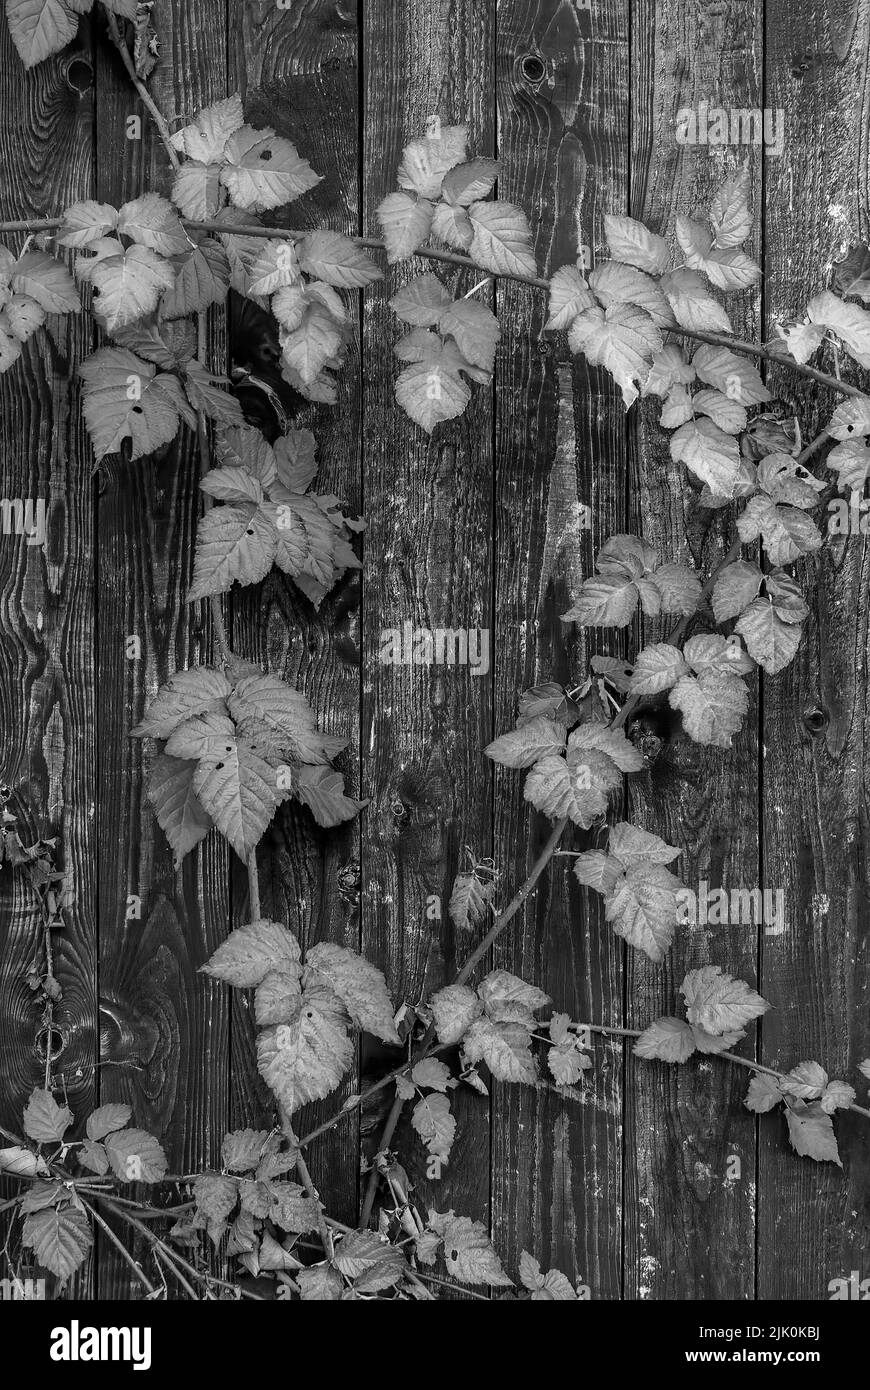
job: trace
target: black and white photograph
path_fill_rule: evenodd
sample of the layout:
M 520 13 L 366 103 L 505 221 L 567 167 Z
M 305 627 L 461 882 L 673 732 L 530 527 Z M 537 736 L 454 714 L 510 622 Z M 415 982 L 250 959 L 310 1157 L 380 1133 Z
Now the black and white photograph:
M 165 1371 L 169 1336 L 201 1336 L 218 1372 L 221 1336 L 286 1337 L 259 1303 L 577 1301 L 572 1332 L 625 1342 L 623 1367 L 647 1367 L 643 1328 L 657 1328 L 672 1368 L 721 1363 L 827 1368 L 861 1330 L 837 1305 L 870 1298 L 870 2 L 834 0 L 3 0 L 0 34 L 0 1320 L 41 1316 L 32 1365 L 61 1382 L 74 1361 Z M 235 1303 L 227 1316 L 160 1305 Z

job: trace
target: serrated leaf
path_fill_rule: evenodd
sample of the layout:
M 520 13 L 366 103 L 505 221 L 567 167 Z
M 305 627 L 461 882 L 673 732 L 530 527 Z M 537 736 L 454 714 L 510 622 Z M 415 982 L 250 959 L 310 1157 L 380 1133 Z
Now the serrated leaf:
M 434 131 L 412 141 L 404 148 L 398 174 L 398 182 L 401 188 L 412 190 L 424 198 L 438 197 L 445 174 L 457 165 L 466 162 L 467 126 L 444 126 L 439 123 Z
M 90 278 L 97 292 L 94 302 L 94 311 L 104 319 L 107 330 L 111 333 L 116 329 L 137 322 L 155 310 L 162 294 L 174 287 L 175 273 L 171 265 L 147 247 L 135 245 L 130 247 L 121 256 L 108 256 L 93 267 Z
M 465 985 L 449 985 L 435 993 L 430 1000 L 433 1018 L 439 1042 L 446 1044 L 454 1044 L 462 1038 L 472 1023 L 483 1011 L 483 1005 L 474 991 Z
M 31 68 L 64 48 L 76 35 L 78 27 L 78 18 L 62 0 L 6 0 L 6 13 L 11 37 L 26 68 Z
M 194 773 L 193 788 L 205 811 L 239 856 L 247 861 L 266 829 L 281 799 L 274 767 L 241 738 L 227 739 L 230 751 L 223 754 L 220 761 L 199 762 Z
M 310 949 L 306 957 L 303 985 L 326 982 L 344 1004 L 353 1022 L 359 1027 L 390 1044 L 398 1045 L 400 1041 L 393 1019 L 394 1009 L 382 972 L 354 951 L 331 942 L 320 942 Z
M 666 270 L 669 259 L 668 245 L 664 238 L 646 228 L 642 223 L 628 216 L 605 215 L 604 222 L 605 234 L 613 259 L 636 267 L 652 275 L 658 275 Z
M 494 879 L 481 880 L 472 872 L 458 874 L 455 879 L 448 907 L 450 918 L 460 932 L 469 932 L 486 918 L 486 910 L 494 895 L 496 883 Z
M 646 312 L 631 305 L 615 303 L 604 311 L 597 306 L 586 310 L 575 318 L 569 329 L 568 342 L 572 353 L 582 352 L 591 365 L 601 365 L 609 371 L 620 388 L 626 408 L 630 407 L 639 395 L 635 383 L 646 380 L 653 355 L 662 348 L 661 333 Z
M 625 867 L 615 856 L 599 851 L 587 851 L 578 855 L 574 862 L 574 873 L 580 883 L 603 895 L 609 895 L 623 875 Z
M 541 715 L 525 723 L 520 727 L 498 737 L 483 750 L 484 755 L 501 765 L 513 768 L 528 768 L 545 755 L 559 753 L 566 747 L 566 731 L 564 723 L 557 723 L 554 719 Z
M 572 1086 L 582 1079 L 583 1073 L 592 1067 L 591 1059 L 583 1052 L 579 1051 L 572 1040 L 559 1045 L 551 1046 L 547 1052 L 547 1066 L 557 1086 Z
M 649 581 L 659 593 L 662 613 L 688 616 L 697 611 L 702 599 L 702 589 L 698 577 L 689 567 L 678 562 L 669 562 L 658 567 L 649 577 Z
M 296 1277 L 300 1290 L 301 1301 L 337 1301 L 342 1299 L 344 1287 L 341 1277 L 336 1271 L 325 1265 L 308 1266 L 299 1270 Z
M 700 1026 L 709 1034 L 720 1035 L 730 1030 L 743 1028 L 753 1019 L 762 1015 L 770 1006 L 744 981 L 735 979 L 717 966 L 709 965 L 687 973 L 679 989 L 686 1001 L 688 1022 Z
M 749 169 L 744 166 L 726 181 L 717 192 L 711 204 L 710 217 L 717 245 L 721 247 L 740 246 L 752 230 L 752 218 L 748 207 L 749 179 Z
M 204 311 L 212 305 L 225 303 L 229 289 L 231 274 L 227 254 L 220 242 L 212 238 L 204 237 L 197 243 L 176 270 L 174 284 L 163 296 L 160 308 L 163 317 L 173 319 Z
M 160 1144 L 154 1136 L 144 1131 L 135 1129 L 123 1129 L 107 1136 L 104 1143 L 112 1170 L 120 1180 L 133 1182 L 156 1183 L 162 1179 L 168 1168 L 166 1157 Z
M 326 764 L 346 746 L 346 740 L 317 733 L 316 716 L 302 693 L 292 688 L 277 675 L 259 674 L 241 679 L 228 696 L 228 707 L 237 724 L 241 725 L 253 720 L 265 727 L 278 748 L 304 764 Z
M 663 1017 L 656 1020 L 646 1028 L 637 1041 L 633 1049 L 634 1055 L 646 1059 L 656 1059 L 679 1064 L 685 1062 L 696 1050 L 691 1028 L 682 1020 L 671 1017 Z
M 336 1089 L 354 1057 L 354 1047 L 347 1033 L 347 1017 L 340 1000 L 328 989 L 309 986 L 300 997 L 292 1021 L 268 1028 L 259 1034 L 257 1042 L 258 1069 L 288 1115 L 292 1115 L 300 1106 L 314 1100 L 322 1099 Z
M 198 527 L 193 580 L 188 596 L 188 602 L 194 602 L 204 597 L 225 592 L 236 582 L 246 585 L 260 582 L 267 574 L 275 558 L 278 541 L 275 527 L 265 510 L 254 502 L 214 508 L 201 519 Z
M 618 576 L 596 575 L 584 582 L 577 599 L 570 609 L 560 617 L 563 622 L 576 622 L 581 626 L 611 626 L 621 628 L 627 626 L 634 614 L 638 600 L 638 590 L 634 583 Z
M 764 577 L 758 566 L 752 562 L 736 561 L 722 569 L 713 590 L 711 600 L 715 618 L 718 624 L 738 615 L 756 598 Z
M 175 133 L 170 141 L 176 150 L 185 154 L 187 158 L 207 164 L 221 160 L 228 138 L 244 125 L 244 117 L 241 96 L 236 93 L 228 98 L 214 103 L 200 110 L 191 123 Z
M 116 330 L 113 335 L 115 345 L 128 349 L 140 358 L 169 371 L 174 371 L 190 362 L 196 351 L 196 330 L 193 324 L 184 320 L 169 321 L 163 320 L 159 325 L 151 320 Z
M 179 407 L 182 402 L 187 409 L 177 378 L 156 372 L 154 367 L 125 349 L 107 347 L 99 350 L 80 364 L 78 371 L 84 383 L 83 410 L 97 459 L 118 451 L 126 438 L 131 440 L 131 461 L 154 452 L 174 438 L 179 428 Z
M 196 161 L 186 161 L 176 173 L 171 192 L 172 200 L 184 217 L 193 221 L 213 221 L 219 212 L 221 197 L 221 166 L 216 163 L 207 164 Z
M 772 563 L 777 566 L 789 563 L 820 548 L 822 544 L 822 536 L 813 520 L 800 509 L 790 506 L 776 505 L 768 496 L 757 494 L 751 498 L 737 520 L 738 535 L 746 544 L 761 535 L 764 548 Z
M 841 340 L 849 354 L 863 367 L 870 367 L 870 312 L 855 305 L 844 301 L 830 291 L 824 291 L 811 299 L 807 307 L 807 315 L 811 323 L 820 324 L 833 331 Z
M 752 1077 L 744 1104 L 746 1108 L 755 1113 L 767 1113 L 783 1101 L 783 1094 L 775 1078 L 760 1073 Z
M 233 930 L 202 968 L 202 972 L 238 988 L 251 988 L 257 986 L 272 972 L 279 972 L 300 978 L 301 974 L 301 951 L 295 935 L 281 924 L 264 919 Z
M 464 253 L 470 249 L 474 236 L 474 232 L 466 210 L 459 206 L 451 206 L 442 201 L 435 205 L 431 226 L 431 235 L 437 240 Z
M 788 1106 L 786 1110 L 790 1142 L 798 1154 L 809 1157 L 817 1161 L 831 1161 L 842 1167 L 836 1138 L 831 1117 L 822 1108 L 818 1101 L 811 1104 L 796 1100 Z
M 221 1227 L 235 1207 L 239 1196 L 239 1184 L 236 1178 L 223 1174 L 206 1172 L 197 1175 L 193 1187 L 193 1197 L 197 1210 L 208 1222 L 210 1227 L 214 1226 Z
M 595 757 L 594 752 L 590 752 L 580 766 L 572 772 L 565 758 L 549 755 L 539 760 L 526 776 L 523 798 L 544 814 L 555 820 L 566 816 L 582 828 L 588 828 L 607 811 L 607 794 L 592 783 L 588 774 L 589 762 Z
M 478 987 L 478 993 L 488 1014 L 494 1017 L 498 1007 L 504 1004 L 520 1004 L 529 1013 L 545 1007 L 552 1002 L 549 996 L 540 989 L 505 970 L 498 969 L 489 973 Z
M 673 326 L 674 319 L 668 303 L 655 280 L 635 267 L 612 261 L 602 263 L 589 275 L 589 284 L 601 306 L 606 309 L 614 305 L 620 304 L 642 309 L 659 329 Z
M 827 1114 L 833 1114 L 839 1109 L 849 1108 L 856 1101 L 856 1092 L 854 1088 L 843 1080 L 835 1079 L 827 1084 L 820 1102 L 822 1110 Z
M 568 748 L 574 752 L 581 750 L 597 750 L 606 754 L 621 772 L 628 773 L 640 771 L 644 766 L 643 756 L 626 737 L 622 729 L 599 723 L 596 720 L 579 724 L 568 737 Z
M 651 367 L 642 387 L 641 395 L 645 398 L 651 395 L 666 396 L 678 385 L 688 386 L 695 380 L 695 368 L 687 363 L 680 348 L 673 345 L 667 345 L 654 354 Z
M 742 405 L 727 398 L 721 392 L 714 390 L 701 390 L 691 399 L 694 412 L 708 416 L 725 434 L 738 435 L 746 428 L 747 420 L 746 410 Z
M 689 673 L 689 668 L 685 662 L 679 649 L 665 643 L 657 643 L 641 650 L 636 659 L 630 683 L 631 695 L 651 695 L 669 689 L 676 684 L 680 677 Z
M 117 232 L 165 257 L 184 255 L 189 251 L 191 244 L 190 238 L 179 220 L 177 212 L 170 202 L 157 193 L 149 192 L 123 205 L 118 213 Z
M 50 1091 L 35 1087 L 30 1096 L 23 1117 L 23 1128 L 27 1137 L 39 1143 L 49 1143 L 61 1140 L 65 1132 L 73 1122 L 73 1112 L 66 1106 L 58 1105 Z
M 496 347 L 501 335 L 497 318 L 487 306 L 472 299 L 464 299 L 450 305 L 442 313 L 438 325 L 441 333 L 452 335 L 460 351 L 467 361 L 487 372 L 493 371 Z
M 411 1079 L 415 1085 L 438 1091 L 445 1094 L 451 1081 L 449 1068 L 442 1062 L 436 1058 L 429 1057 L 422 1060 L 414 1065 L 411 1074 Z
M 537 272 L 528 221 L 522 209 L 508 202 L 475 202 L 469 208 L 469 217 L 474 234 L 470 250 L 471 258 L 485 269 L 504 275 L 536 276 Z
M 406 283 L 388 302 L 395 313 L 402 321 L 415 326 L 430 327 L 436 325 L 442 313 L 452 302 L 451 296 L 447 289 L 436 275 L 430 272 L 419 276 Z
M 223 1138 L 221 1153 L 223 1166 L 235 1172 L 248 1172 L 256 1168 L 267 1148 L 277 1144 L 277 1139 L 266 1131 L 255 1131 L 251 1129 L 228 1132 Z
M 626 866 L 647 862 L 665 865 L 674 861 L 682 854 L 682 850 L 669 845 L 659 837 L 627 822 L 620 822 L 610 826 L 609 837 L 609 851 Z
M 142 720 L 132 731 L 132 736 L 167 739 L 181 723 L 194 716 L 210 712 L 219 712 L 232 688 L 223 673 L 207 667 L 194 666 L 190 670 L 176 672 L 158 692 Z
M 726 311 L 708 292 L 700 275 L 694 270 L 683 268 L 662 275 L 660 286 L 680 326 L 693 331 L 719 331 L 731 334 L 733 330 Z
M 745 357 L 741 357 L 724 347 L 702 344 L 693 355 L 692 364 L 700 380 L 718 390 L 728 398 L 744 406 L 749 406 L 765 402 L 771 399 L 770 393 L 764 385 L 757 370 Z
M 685 644 L 683 651 L 684 658 L 698 674 L 712 673 L 720 675 L 749 674 L 755 667 L 743 649 L 739 637 L 733 634 L 730 638 L 714 633 L 701 633 L 689 639 Z
M 325 828 L 330 828 L 355 818 L 368 804 L 367 800 L 356 800 L 345 795 L 343 775 L 329 767 L 302 766 L 295 774 L 293 781 L 293 795 L 309 808 L 318 824 Z
M 298 250 L 300 267 L 303 272 L 330 285 L 346 288 L 361 288 L 384 277 L 380 269 L 351 239 L 339 232 L 320 230 L 308 233 L 301 239 Z
M 605 917 L 613 926 L 614 931 L 636 949 L 640 949 L 655 963 L 659 963 L 664 957 L 672 942 L 678 914 L 676 894 L 680 888 L 680 883 L 663 865 L 654 863 L 639 863 L 630 866 L 611 895 L 605 901 Z
M 208 372 L 197 361 L 187 364 L 184 383 L 188 399 L 193 408 L 222 427 L 240 425 L 244 418 L 241 405 L 237 399 L 215 383 Z
M 60 1209 L 50 1207 L 28 1214 L 23 1224 L 20 1243 L 33 1250 L 39 1264 L 60 1280 L 62 1286 L 84 1264 L 93 1243 L 93 1236 L 87 1217 L 83 1212 L 71 1207 Z
M 430 434 L 438 423 L 453 419 L 462 414 L 471 398 L 471 390 L 455 370 L 451 368 L 447 358 L 436 358 L 428 361 L 413 362 L 405 368 L 396 380 L 395 391 L 397 402 L 410 418 Z
M 65 264 L 52 256 L 40 251 L 28 251 L 14 262 L 9 272 L 9 283 L 13 292 L 28 296 L 48 313 L 66 314 L 80 312 L 81 305 L 74 281 Z
M 693 399 L 686 387 L 680 384 L 676 384 L 669 391 L 663 403 L 660 416 L 661 428 L 670 430 L 678 428 L 692 419 L 694 411 Z
M 456 1118 L 451 1114 L 449 1101 L 446 1095 L 435 1093 L 419 1099 L 412 1113 L 411 1120 L 412 1127 L 419 1135 L 429 1154 L 438 1158 L 443 1164 L 447 1163 L 456 1132 Z
M 259 211 L 273 209 L 294 200 L 317 185 L 322 177 L 314 173 L 308 162 L 299 156 L 295 146 L 268 127 L 258 130 L 246 125 L 231 133 L 223 152 L 223 165 L 220 177 L 234 205 L 244 210 Z
M 132 1117 L 132 1110 L 130 1106 L 124 1103 L 115 1102 L 106 1104 L 93 1111 L 86 1121 L 86 1132 L 88 1137 L 95 1141 L 104 1139 L 107 1135 L 126 1126 Z
M 45 1160 L 31 1150 L 20 1146 L 16 1145 L 0 1149 L 0 1173 L 5 1173 L 13 1176 L 25 1178 L 33 1178 L 40 1174 L 48 1175 L 49 1170 Z
M 416 200 L 406 193 L 396 192 L 385 197 L 376 210 L 386 248 L 388 264 L 394 264 L 412 255 L 428 238 L 433 221 L 434 206 L 425 199 Z
M 670 445 L 671 455 L 676 462 L 683 462 L 690 471 L 713 492 L 722 497 L 732 496 L 739 470 L 740 458 L 737 441 L 718 427 L 712 420 L 701 418 L 686 423 L 671 436 Z
M 537 1066 L 530 1050 L 530 1035 L 527 1028 L 516 1022 L 495 1022 L 488 1018 L 478 1018 L 470 1026 L 462 1039 L 462 1051 L 463 1065 L 484 1061 L 497 1081 L 534 1083 L 537 1076 Z
M 682 712 L 684 727 L 694 741 L 705 745 L 730 748 L 733 736 L 740 731 L 749 702 L 749 691 L 739 677 L 706 670 L 698 676 L 683 676 L 669 693 L 669 704 Z
M 83 200 L 72 205 L 64 211 L 61 226 L 55 234 L 55 239 L 58 245 L 73 248 L 85 247 L 105 237 L 117 227 L 118 213 L 114 207 L 91 200 Z
M 499 165 L 497 160 L 481 157 L 455 166 L 444 176 L 441 187 L 442 197 L 450 204 L 466 207 L 487 197 L 499 175 Z
M 439 1222 L 448 1274 L 463 1284 L 486 1284 L 503 1287 L 510 1286 L 514 1283 L 506 1274 L 482 1224 L 465 1217 L 458 1217 L 451 1211 Z M 438 1214 L 430 1213 L 430 1225 Z
M 587 282 L 574 266 L 565 266 L 556 271 L 550 280 L 549 303 L 549 316 L 544 330 L 554 330 L 567 329 L 579 314 L 595 305 L 595 299 L 588 286 Z
M 775 675 L 792 661 L 800 645 L 801 635 L 800 623 L 783 622 L 770 598 L 766 597 L 754 600 L 740 617 L 734 629 L 744 638 L 749 655 L 770 675 Z
M 828 1074 L 816 1061 L 807 1061 L 799 1064 L 789 1072 L 788 1077 L 780 1082 L 781 1089 L 786 1093 L 803 1100 L 819 1100 L 828 1083 Z

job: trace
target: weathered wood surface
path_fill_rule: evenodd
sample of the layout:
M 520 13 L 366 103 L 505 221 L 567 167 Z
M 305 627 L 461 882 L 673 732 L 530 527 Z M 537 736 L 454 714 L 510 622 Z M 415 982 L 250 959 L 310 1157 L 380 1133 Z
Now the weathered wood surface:
M 666 626 L 648 621 L 628 638 L 560 623 L 602 540 L 620 529 L 642 533 L 666 556 L 709 566 L 732 538 L 733 513 L 700 513 L 644 405 L 627 418 L 610 378 L 569 357 L 564 337 L 542 337 L 544 297 L 519 285 L 483 286 L 504 327 L 493 391 L 477 386 L 467 415 L 429 440 L 395 407 L 391 293 L 427 265 L 417 260 L 362 295 L 337 409 L 311 408 L 299 419 L 318 433 L 321 483 L 365 515 L 364 572 L 314 610 L 279 573 L 225 605 L 234 646 L 298 683 L 348 747 L 340 760 L 352 794 L 372 798 L 360 822 L 327 836 L 292 809 L 280 813 L 258 852 L 263 911 L 302 935 L 356 945 L 386 970 L 395 998 L 412 1006 L 449 977 L 476 943 L 456 931 L 446 907 L 467 848 L 496 862 L 505 903 L 533 863 L 549 829 L 523 802 L 518 775 L 492 769 L 479 750 L 514 719 L 518 691 L 548 677 L 576 685 L 590 651 L 620 652 L 665 637 Z M 250 118 L 292 138 L 325 180 L 293 209 L 299 224 L 376 234 L 375 206 L 394 185 L 402 145 L 433 118 L 469 124 L 473 149 L 502 159 L 500 194 L 530 211 L 541 274 L 572 260 L 580 244 L 604 259 L 603 215 L 626 211 L 661 229 L 705 203 L 724 175 L 748 158 L 755 192 L 754 251 L 765 263 L 765 292 L 732 301 L 735 330 L 770 337 L 776 317 L 801 310 L 847 242 L 869 234 L 866 147 L 870 23 L 864 7 L 817 0 L 637 0 L 426 0 L 297 0 L 161 0 L 155 95 L 174 125 L 200 105 L 240 89 Z M 0 383 L 2 495 L 52 499 L 45 552 L 5 535 L 0 546 L 0 777 L 33 834 L 58 834 L 73 901 L 58 955 L 64 1049 L 55 1066 L 79 1115 L 100 1099 L 125 1099 L 164 1142 L 176 1173 L 213 1163 L 226 1127 L 264 1122 L 270 1102 L 255 1069 L 251 1012 L 197 969 L 247 909 L 247 877 L 215 839 L 176 870 L 144 795 L 149 752 L 128 735 L 158 683 L 212 651 L 208 612 L 185 603 L 200 499 L 196 451 L 190 438 L 135 466 L 108 459 L 93 477 L 73 373 L 92 336 L 85 318 L 51 325 Z M 870 1048 L 866 781 L 868 564 L 862 539 L 831 543 L 805 570 L 813 611 L 798 661 L 780 678 L 759 682 L 745 729 L 730 755 L 677 741 L 632 788 L 624 811 L 681 848 L 684 883 L 784 889 L 786 922 L 778 936 L 756 923 L 684 927 L 665 967 L 651 967 L 626 951 L 604 922 L 598 896 L 576 885 L 568 859 L 558 859 L 492 959 L 538 983 L 577 1020 L 636 1028 L 672 1008 L 684 970 L 712 960 L 759 985 L 775 1006 L 760 1029 L 757 1057 L 779 1067 L 816 1057 L 850 1079 Z M 569 1098 L 546 1087 L 453 1093 L 460 1128 L 450 1165 L 436 1179 L 405 1117 L 396 1141 L 420 1203 L 486 1220 L 512 1274 L 524 1247 L 605 1299 L 826 1298 L 828 1281 L 865 1265 L 870 1239 L 870 1144 L 865 1123 L 839 1119 L 844 1171 L 795 1157 L 778 1117 L 755 1121 L 742 1106 L 747 1075 L 712 1061 L 677 1070 L 633 1061 L 621 1044 L 596 1042 L 592 1077 Z M 0 217 L 45 216 L 81 196 L 117 203 L 167 181 L 168 162 L 115 58 L 84 21 L 76 51 L 25 75 L 0 20 Z M 3 870 L 0 890 L 0 1121 L 17 1129 L 23 1100 L 42 1075 L 26 974 L 36 938 L 32 906 Z M 315 1145 L 310 1163 L 333 1214 L 353 1222 L 359 1209 L 358 1160 L 373 1153 L 388 1095 Z M 700 104 L 783 109 L 783 151 L 677 144 L 676 112 Z M 412 626 L 489 630 L 490 671 L 383 665 L 381 632 Z M 76 1292 L 128 1297 L 128 1270 L 103 1241 Z M 389 1065 L 381 1050 L 364 1048 L 340 1095 L 298 1118 L 307 1129 Z M 815 426 L 830 402 L 776 370 L 769 386 Z M 221 314 L 211 316 L 208 350 L 218 365 L 233 351 Z M 143 115 L 142 140 L 127 139 L 126 117 Z M 443 271 L 463 294 L 481 278 Z M 127 657 L 127 637 L 141 637 L 142 659 Z

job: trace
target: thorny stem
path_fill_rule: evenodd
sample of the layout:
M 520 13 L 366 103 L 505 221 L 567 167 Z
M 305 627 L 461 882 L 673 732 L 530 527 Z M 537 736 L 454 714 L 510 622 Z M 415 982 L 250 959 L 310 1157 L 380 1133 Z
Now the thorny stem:
M 795 1079 L 787 1074 L 731 1052 L 724 1052 L 713 1054 L 708 1054 L 736 1064 L 757 1073 L 761 1073 L 788 1083 L 793 1083 Z M 642 1036 L 642 1030 L 613 1027 L 602 1025 L 578 1023 L 576 1027 L 578 1031 L 585 1031 L 607 1037 L 630 1038 L 638 1038 Z M 847 1109 L 870 1120 L 870 1109 L 851 1103 L 838 1109 Z
M 152 118 L 166 150 L 173 169 L 177 171 L 181 166 L 181 162 L 171 142 L 171 134 L 165 119 L 138 75 L 127 45 L 121 35 L 115 15 L 107 10 L 106 17 L 111 40 L 118 52 L 127 73 L 140 98 Z
M 81 1198 L 82 1203 L 90 1213 L 94 1220 L 106 1234 L 123 1259 L 149 1294 L 157 1293 L 155 1288 L 114 1231 L 92 1204 L 88 1202 L 85 1198 Z

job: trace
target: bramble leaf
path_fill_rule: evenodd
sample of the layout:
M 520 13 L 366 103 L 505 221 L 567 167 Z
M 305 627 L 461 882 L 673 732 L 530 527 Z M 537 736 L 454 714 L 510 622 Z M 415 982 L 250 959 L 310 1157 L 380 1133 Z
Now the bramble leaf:
M 59 1208 L 52 1206 L 28 1214 L 23 1224 L 20 1243 L 32 1249 L 39 1264 L 59 1279 L 62 1286 L 84 1264 L 93 1243 L 93 1236 L 86 1214 L 72 1207 Z
M 531 238 L 531 231 L 525 213 L 517 206 L 504 202 L 479 202 L 472 203 L 468 210 L 473 233 L 470 251 L 471 258 L 485 269 L 504 275 L 536 276 L 537 272 Z
M 295 935 L 281 924 L 264 919 L 235 929 L 217 949 L 206 964 L 201 967 L 202 972 L 238 988 L 252 988 L 260 984 L 272 971 L 301 977 L 301 951 Z
M 650 1024 L 637 1040 L 633 1049 L 634 1055 L 648 1059 L 656 1059 L 679 1064 L 685 1062 L 696 1050 L 692 1030 L 685 1021 L 671 1017 L 662 1017 Z
M 680 988 L 687 1005 L 687 1018 L 690 1024 L 696 1024 L 711 1035 L 721 1035 L 732 1029 L 742 1029 L 753 1019 L 765 1013 L 770 1005 L 744 981 L 733 978 L 718 966 L 708 965 L 687 973 Z
M 190 411 L 177 378 L 166 373 L 158 373 L 152 365 L 142 360 L 126 349 L 107 347 L 98 350 L 80 365 L 78 371 L 84 383 L 83 410 L 97 460 L 119 451 L 124 439 L 131 439 L 131 461 L 151 453 L 174 438 L 179 428 L 179 414 Z
M 383 973 L 356 952 L 331 942 L 319 942 L 307 952 L 303 977 L 303 988 L 325 982 L 344 1004 L 354 1024 L 389 1044 L 398 1045 L 400 1041 L 393 1019 L 394 1011 Z
M 259 1034 L 257 1041 L 258 1069 L 289 1116 L 301 1106 L 313 1100 L 322 1099 L 336 1089 L 353 1059 L 354 1047 L 347 1033 L 347 1016 L 341 1001 L 328 989 L 310 985 L 300 997 L 290 1021 L 268 1028 Z
M 295 146 L 288 140 L 278 136 L 272 128 L 255 129 L 245 124 L 230 135 L 223 152 L 223 165 L 220 178 L 236 207 L 257 212 L 275 208 L 294 200 L 321 182 L 321 176 L 314 173 L 308 162 L 299 156 Z
M 27 1137 L 39 1143 L 59 1142 L 73 1121 L 72 1111 L 66 1106 L 58 1105 L 50 1091 L 45 1089 L 35 1088 L 32 1092 L 24 1111 L 23 1122 L 24 1131 Z
M 76 36 L 78 28 L 78 17 L 63 0 L 6 0 L 6 12 L 10 34 L 26 68 L 31 68 L 61 50 Z

